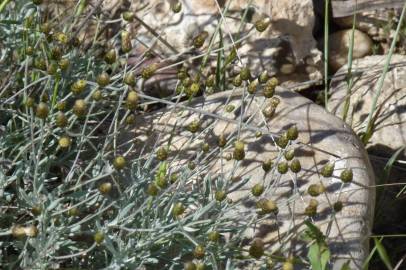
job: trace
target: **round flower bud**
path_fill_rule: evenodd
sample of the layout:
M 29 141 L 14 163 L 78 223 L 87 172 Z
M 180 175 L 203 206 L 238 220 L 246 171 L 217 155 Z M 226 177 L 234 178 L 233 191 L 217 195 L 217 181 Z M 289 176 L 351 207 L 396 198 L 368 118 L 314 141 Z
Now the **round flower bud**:
M 78 208 L 74 207 L 70 208 L 69 209 L 67 212 L 68 215 L 72 217 L 75 217 L 80 215 L 80 212 Z
M 160 188 L 162 189 L 167 187 L 167 180 L 165 175 L 160 174 L 156 176 L 155 181 L 156 185 Z
M 224 158 L 228 161 L 229 161 L 233 158 L 232 157 L 231 153 L 227 153 L 229 154 L 226 154 Z
M 317 213 L 318 201 L 314 199 L 311 199 L 309 202 L 308 206 L 306 206 L 304 213 L 306 215 L 310 217 L 312 217 L 316 215 Z
M 177 78 L 181 81 L 186 80 L 184 79 L 188 78 L 189 74 L 188 76 L 188 69 L 187 71 L 186 67 L 183 67 L 182 65 L 182 67 L 178 69 L 177 74 Z
M 292 262 L 288 261 L 287 261 L 283 264 L 282 269 L 283 270 L 294 270 L 294 266 Z
M 148 195 L 153 196 L 157 196 L 158 192 L 159 191 L 157 186 L 153 183 L 152 183 L 148 185 L 147 190 L 148 191 L 146 191 Z
M 24 103 L 25 107 L 30 108 L 32 108 L 33 107 L 35 102 L 33 98 L 31 97 L 27 97 L 27 98 Z
M 264 199 L 260 199 L 257 203 L 257 208 L 261 208 L 260 209 L 262 212 L 262 214 L 266 214 L 273 213 L 277 214 L 278 210 L 278 208 L 275 202 L 269 199 L 268 199 L 262 198 Z
M 252 187 L 251 192 L 253 195 L 253 196 L 257 197 L 261 195 L 262 195 L 262 194 L 264 191 L 264 186 L 258 183 L 256 184 Z
M 41 101 L 44 102 L 48 102 L 49 100 L 49 96 L 45 93 L 43 93 L 40 98 Z
M 107 72 L 102 72 L 104 73 L 99 74 L 96 80 L 99 86 L 102 87 L 107 86 L 110 82 L 110 78 L 109 74 L 105 73 Z
M 319 184 L 313 184 L 308 187 L 308 194 L 313 197 L 316 197 L 323 193 L 325 191 L 325 187 L 323 185 Z
M 264 32 L 268 27 L 270 23 L 270 22 L 269 18 L 263 18 L 265 19 L 261 19 L 255 22 L 255 27 L 258 32 Z
M 98 188 L 99 192 L 104 195 L 109 194 L 112 189 L 112 184 L 109 182 L 104 182 L 106 183 L 102 183 Z
M 339 212 L 341 211 L 343 207 L 343 203 L 340 201 L 338 201 L 333 204 L 333 208 L 335 212 Z
M 288 139 L 286 134 L 284 134 L 280 136 L 276 141 L 276 143 L 279 147 L 285 149 L 283 148 L 287 148 L 286 147 L 289 142 L 289 139 Z
M 158 65 L 155 63 L 149 66 L 142 69 L 141 73 L 141 77 L 145 80 L 146 80 L 152 77 L 155 73 L 158 68 Z
M 231 113 L 233 110 L 234 112 L 235 106 L 231 104 L 227 105 L 225 108 L 226 112 Z
M 58 142 L 59 147 L 63 149 L 64 149 L 68 148 L 71 144 L 71 140 L 68 136 L 64 136 L 60 138 Z
M 200 126 L 200 122 L 198 120 L 194 120 L 187 126 L 187 130 L 191 132 L 191 133 L 195 133 L 199 130 Z
M 281 102 L 279 98 L 274 96 L 270 98 L 269 101 L 272 106 L 276 108 L 280 103 Z
M 206 86 L 209 87 L 213 87 L 215 83 L 216 79 L 214 74 L 213 74 L 209 75 L 209 76 L 206 81 Z
M 171 10 L 175 13 L 179 13 L 181 11 L 182 7 L 182 3 L 178 1 L 177 1 L 171 5 Z
M 269 80 L 269 76 L 267 71 L 265 69 L 260 75 L 258 78 L 259 83 L 263 84 L 267 82 Z
M 189 77 L 185 77 L 187 78 L 182 79 L 181 84 L 182 82 L 182 86 L 187 87 L 191 86 L 191 85 L 193 82 L 191 78 Z
M 241 141 L 236 141 L 234 145 L 233 158 L 236 160 L 243 160 L 245 156 L 244 145 L 245 144 Z
M 62 56 L 62 51 L 61 47 L 57 46 L 55 46 L 51 48 L 51 59 L 56 60 L 60 60 Z
M 135 91 L 129 91 L 127 97 L 126 102 L 126 106 L 127 104 L 128 109 L 132 110 L 136 109 L 136 108 L 138 104 L 139 96 L 138 98 L 138 93 Z
M 84 80 L 80 80 L 76 81 L 76 82 L 72 84 L 71 88 L 71 92 L 75 95 L 79 95 L 80 94 L 84 92 L 82 91 L 84 91 L 87 84 L 88 83 Z
M 270 104 L 268 104 L 262 111 L 263 115 L 267 118 L 269 119 L 273 117 L 275 113 L 276 109 L 275 107 Z
M 205 153 L 207 153 L 210 149 L 210 147 L 208 143 L 204 143 L 201 148 L 203 149 L 201 150 Z
M 66 101 L 61 101 L 57 103 L 57 110 L 60 111 L 64 111 L 66 108 Z
M 188 163 L 188 167 L 190 170 L 194 170 L 196 167 L 196 166 L 195 162 L 191 161 L 189 162 Z
M 205 41 L 208 36 L 208 32 L 204 31 L 202 32 L 193 39 L 193 46 L 196 48 L 201 48 L 203 45 Z
M 55 62 L 51 62 L 48 67 L 47 72 L 50 75 L 56 75 L 57 71 L 57 64 Z
M 223 201 L 226 197 L 226 192 L 222 190 L 219 190 L 215 192 L 215 199 L 219 202 Z
M 199 92 L 200 88 L 200 85 L 197 83 L 192 83 L 186 90 L 186 95 L 190 97 L 192 96 L 196 96 Z
M 243 67 L 241 70 L 239 75 L 240 75 L 241 80 L 246 81 L 246 80 L 250 80 L 251 79 L 251 75 L 250 71 L 247 67 Z
M 51 30 L 51 27 L 48 22 L 43 23 L 40 27 L 40 31 L 45 34 L 49 34 Z
M 101 90 L 98 89 L 94 91 L 92 95 L 92 99 L 95 101 L 99 101 L 103 99 L 103 95 L 101 91 Z
M 270 79 L 266 82 L 266 84 L 264 88 L 264 96 L 268 98 L 270 98 L 274 96 L 276 86 L 279 84 L 278 80 L 274 77 Z
M 136 116 L 133 114 L 131 114 L 127 116 L 125 122 L 126 120 L 126 124 L 129 125 L 134 125 L 136 120 Z
M 25 229 L 23 226 L 20 225 L 16 225 L 12 227 L 11 232 L 13 236 L 14 237 L 18 239 L 21 239 L 25 237 L 26 236 Z
M 61 70 L 63 71 L 67 70 L 68 66 L 69 68 L 70 63 L 69 59 L 63 58 L 64 59 L 60 59 L 58 62 L 58 65 Z
M 156 155 L 158 160 L 163 161 L 167 159 L 168 157 L 168 151 L 163 147 L 162 147 L 158 149 Z
M 233 80 L 233 84 L 235 87 L 239 87 L 241 86 L 243 81 L 242 80 L 240 75 L 237 75 Z
M 179 202 L 175 204 L 173 208 L 172 213 L 174 217 L 177 217 L 181 215 L 185 212 L 185 208 L 181 202 Z
M 291 161 L 290 168 L 292 172 L 296 173 L 300 172 L 301 168 L 301 164 L 299 160 L 297 159 L 295 159 Z
M 208 240 L 212 242 L 215 242 L 219 241 L 220 237 L 220 236 L 219 232 L 215 231 L 212 231 L 208 233 Z
M 115 169 L 119 170 L 123 169 L 126 165 L 126 161 L 124 157 L 122 156 L 118 156 L 114 159 L 113 163 L 113 167 L 114 165 Z
M 176 182 L 178 179 L 178 174 L 174 173 L 170 176 L 170 181 L 172 184 Z
M 100 245 L 104 240 L 105 236 L 104 236 L 103 232 L 98 231 L 98 233 L 97 231 L 94 235 L 94 240 L 96 243 L 96 244 Z
M 37 227 L 33 225 L 30 225 L 24 228 L 25 235 L 28 237 L 31 237 L 32 238 L 37 236 L 39 231 Z
M 205 269 L 205 264 L 200 262 L 196 264 L 196 270 L 205 270 L 206 268 Z
M 76 116 L 80 117 L 85 115 L 87 111 L 87 106 L 85 100 L 81 99 L 79 99 L 75 101 L 73 108 L 73 112 Z
M 127 85 L 134 87 L 136 84 L 136 80 L 135 76 L 133 72 L 130 72 L 126 74 L 124 78 L 124 83 Z
M 130 33 L 126 31 L 122 31 L 121 36 L 121 48 L 124 53 L 127 53 L 131 51 L 132 49 L 132 47 Z
M 352 169 L 346 169 L 344 170 L 343 170 L 340 176 L 340 179 L 343 181 L 341 182 L 347 183 L 351 182 L 353 179 L 353 173 Z
M 68 43 L 68 37 L 65 33 L 61 32 L 55 32 L 57 33 L 53 34 L 53 39 L 58 42 L 65 45 L 66 44 Z
M 123 19 L 128 22 L 132 22 L 134 19 L 134 13 L 130 11 L 125 11 L 127 12 L 123 12 L 122 15 Z
M 194 257 L 197 259 L 203 259 L 205 255 L 205 248 L 201 245 L 197 245 L 194 250 L 193 253 Z
M 58 115 L 57 113 L 55 121 L 57 126 L 61 128 L 63 128 L 67 126 L 68 124 L 68 120 L 67 118 L 63 112 L 58 112 Z
M 227 145 L 227 140 L 224 134 L 221 134 L 218 138 L 218 146 L 221 148 L 225 147 L 226 143 Z
M 39 216 L 42 212 L 43 209 L 42 209 L 41 205 L 36 205 L 31 208 L 31 213 L 36 216 Z
M 335 164 L 333 163 L 326 163 L 328 164 L 324 165 L 320 172 L 322 176 L 327 177 L 331 177 L 334 171 Z
M 257 90 L 258 86 L 258 81 L 254 80 L 255 81 L 251 81 L 248 86 L 247 89 L 248 93 L 253 94 L 255 94 Z
M 289 161 L 293 159 L 295 155 L 295 153 L 294 149 L 289 149 L 291 150 L 286 151 L 284 154 L 285 159 Z
M 105 62 L 109 64 L 113 64 L 116 60 L 117 56 L 116 55 L 116 51 L 115 49 L 111 49 L 105 54 L 104 58 Z
M 44 119 L 48 116 L 49 110 L 49 109 L 47 104 L 43 102 L 40 102 L 37 107 L 36 110 L 36 116 L 39 118 Z
M 290 127 L 287 131 L 286 135 L 289 140 L 296 140 L 298 137 L 298 130 L 296 126 L 291 126 L 293 127 Z
M 196 264 L 192 262 L 186 262 L 184 265 L 184 270 L 196 270 Z
M 280 162 L 278 165 L 277 169 L 280 174 L 284 174 L 287 173 L 288 169 L 288 163 L 286 162 Z
M 253 258 L 258 259 L 262 257 L 264 253 L 264 245 L 263 241 L 259 238 L 255 238 L 251 244 L 250 248 L 249 249 L 249 253 Z
M 270 159 L 269 159 L 265 161 L 264 161 L 262 165 L 262 169 L 266 172 L 269 172 L 271 170 L 273 163 L 274 162 Z

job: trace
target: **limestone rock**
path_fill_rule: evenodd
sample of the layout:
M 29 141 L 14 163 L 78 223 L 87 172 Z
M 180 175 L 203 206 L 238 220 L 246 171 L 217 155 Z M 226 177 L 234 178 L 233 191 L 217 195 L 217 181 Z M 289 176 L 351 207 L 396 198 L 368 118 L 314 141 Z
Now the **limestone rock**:
M 374 206 L 374 191 L 365 187 L 375 184 L 367 156 L 362 145 L 351 129 L 340 120 L 309 100 L 291 91 L 278 89 L 276 93 L 281 100 L 272 119 L 265 118 L 262 112 L 268 102 L 262 95 L 248 96 L 241 90 L 233 92 L 224 92 L 204 98 L 199 98 L 191 103 L 183 103 L 174 108 L 157 111 L 140 119 L 139 123 L 130 138 L 136 138 L 133 149 L 138 149 L 144 153 L 150 152 L 152 147 L 166 146 L 170 139 L 169 162 L 175 162 L 170 165 L 182 169 L 192 160 L 198 166 L 186 177 L 188 185 L 198 186 L 206 175 L 210 175 L 211 179 L 224 179 L 228 185 L 228 197 L 235 205 L 229 215 L 235 219 L 236 224 L 245 224 L 256 217 L 255 205 L 258 200 L 251 193 L 251 188 L 258 183 L 264 184 L 265 188 L 264 194 L 259 198 L 269 198 L 276 202 L 279 210 L 278 214 L 269 214 L 249 226 L 245 233 L 248 243 L 255 237 L 262 238 L 268 251 L 287 256 L 290 251 L 306 258 L 306 243 L 300 240 L 300 235 L 306 228 L 304 221 L 308 219 L 305 210 L 312 198 L 307 192 L 311 184 L 324 184 L 326 192 L 317 197 L 318 203 L 317 214 L 312 218 L 316 224 L 327 237 L 327 242 L 332 253 L 331 269 L 341 269 L 341 265 L 349 260 L 353 269 L 361 269 L 361 264 L 369 253 L 368 245 Z M 293 149 L 302 169 L 296 174 L 290 171 L 283 175 L 277 171 L 278 164 L 285 161 L 284 150 L 275 144 L 275 140 L 292 125 L 296 125 L 299 131 L 299 138 L 288 145 L 286 149 Z M 234 153 L 234 142 L 237 137 L 245 144 L 245 157 L 242 161 L 228 160 Z M 327 162 L 335 162 L 335 168 L 331 177 L 322 177 L 319 172 Z M 354 176 L 351 183 L 343 184 L 340 179 L 340 174 L 346 168 L 352 168 Z M 198 132 L 193 134 L 185 128 L 193 121 L 198 121 L 201 126 Z M 221 150 L 217 146 L 218 137 L 222 134 L 229 138 L 226 147 Z M 270 172 L 265 173 L 262 167 L 264 161 L 270 159 L 274 162 Z M 342 201 L 344 208 L 335 214 L 331 208 L 336 201 Z M 201 149 L 202 143 L 208 143 L 210 151 L 204 153 Z M 239 269 L 246 269 L 253 260 L 247 260 Z M 234 105 L 234 111 L 226 110 L 229 104 Z M 238 125 L 239 119 L 243 119 L 243 125 Z M 257 131 L 262 131 L 262 136 L 258 136 Z
M 352 29 L 342 30 L 334 33 L 329 36 L 329 63 L 333 71 L 337 71 L 341 67 L 347 63 L 348 57 L 348 53 L 351 45 Z M 368 35 L 356 29 L 355 28 L 354 36 L 353 59 L 361 58 L 372 53 L 372 48 L 373 44 L 371 40 Z
M 377 111 L 374 132 L 368 144 L 368 148 L 372 151 L 384 156 L 390 156 L 398 149 L 406 144 L 406 82 L 405 78 L 406 74 L 406 57 L 401 55 L 392 55 L 391 67 L 385 78 L 382 90 L 377 101 Z M 371 109 L 378 85 L 378 81 L 382 73 L 386 55 L 380 56 L 371 56 L 360 59 L 353 66 L 354 82 L 351 92 L 351 97 L 346 122 L 350 124 L 356 133 L 360 133 L 365 131 L 366 122 Z M 336 74 L 331 83 L 331 90 L 332 96 L 329 103 L 329 107 L 330 111 L 341 117 L 343 113 L 344 100 L 348 89 L 345 77 L 347 72 L 347 67 L 343 66 Z

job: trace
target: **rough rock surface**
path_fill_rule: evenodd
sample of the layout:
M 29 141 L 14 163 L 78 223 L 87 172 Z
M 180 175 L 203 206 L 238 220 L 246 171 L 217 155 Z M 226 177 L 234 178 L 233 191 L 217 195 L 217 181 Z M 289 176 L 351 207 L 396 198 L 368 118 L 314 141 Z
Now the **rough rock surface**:
M 396 150 L 406 145 L 406 82 L 405 78 L 406 74 L 406 57 L 401 55 L 392 55 L 391 67 L 385 78 L 382 90 L 377 101 L 377 111 L 374 132 L 369 142 L 368 147 L 385 156 L 389 156 Z M 356 133 L 360 133 L 364 131 L 368 115 L 371 109 L 378 85 L 378 81 L 382 73 L 387 55 L 380 56 L 371 56 L 360 59 L 353 64 L 354 83 L 351 90 L 351 96 L 348 114 L 346 122 L 350 124 Z M 330 111 L 341 117 L 343 114 L 343 107 L 348 88 L 345 77 L 347 72 L 347 67 L 345 66 L 337 72 L 331 83 L 331 91 L 332 95 L 329 105 Z
M 265 118 L 262 111 L 267 101 L 263 96 L 258 95 L 254 97 L 245 95 L 245 101 L 241 107 L 243 91 L 224 92 L 181 105 L 193 108 L 194 112 L 183 107 L 172 110 L 167 109 L 156 112 L 140 120 L 131 138 L 135 138 L 135 148 L 148 152 L 148 148 L 154 146 L 166 146 L 170 139 L 170 161 L 176 156 L 176 166 L 185 166 L 191 160 L 197 164 L 187 183 L 196 185 L 200 179 L 208 174 L 214 179 L 221 176 L 229 182 L 228 196 L 235 204 L 235 210 L 229 214 L 235 217 L 237 223 L 246 222 L 255 216 L 255 204 L 258 199 L 251 195 L 251 188 L 257 183 L 263 183 L 266 189 L 261 198 L 270 198 L 277 203 L 279 210 L 277 216 L 270 214 L 249 227 L 246 232 L 247 244 L 255 237 L 262 238 L 268 251 L 287 256 L 291 254 L 306 256 L 306 243 L 300 240 L 301 233 L 306 227 L 303 222 L 308 218 L 304 213 L 306 207 L 312 198 L 307 192 L 309 185 L 322 183 L 326 188 L 325 192 L 316 198 L 318 202 L 317 215 L 313 217 L 315 223 L 327 237 L 327 242 L 332 252 L 331 269 L 341 269 L 341 265 L 349 260 L 354 269 L 360 269 L 363 261 L 369 253 L 368 244 L 374 209 L 374 192 L 366 187 L 374 184 L 374 177 L 367 157 L 362 145 L 351 129 L 340 120 L 309 100 L 291 91 L 277 89 L 277 94 L 281 100 L 272 119 Z M 284 161 L 283 150 L 275 145 L 274 141 L 281 133 L 294 124 L 298 126 L 299 136 L 297 140 L 288 145 L 288 149 L 294 149 L 296 158 L 301 162 L 302 170 L 296 174 L 291 171 L 282 175 L 276 169 L 278 163 Z M 246 144 L 244 161 L 226 160 L 233 151 L 233 144 L 238 133 L 238 119 L 244 119 L 239 138 Z M 352 168 L 354 176 L 352 183 L 343 184 L 339 178 L 344 168 Z M 320 172 L 326 162 L 335 162 L 335 169 L 332 177 L 321 177 Z M 184 128 L 193 120 L 200 120 L 201 128 L 199 132 L 193 134 Z M 222 134 L 232 136 L 223 150 L 216 147 L 217 137 Z M 266 175 L 262 167 L 263 162 L 272 158 L 274 165 Z M 344 202 L 342 211 L 334 213 L 331 206 L 338 201 Z M 201 150 L 202 143 L 208 143 L 211 149 L 205 155 Z M 233 104 L 236 108 L 231 112 L 224 111 L 228 104 Z M 262 136 L 256 137 L 258 129 L 262 131 Z M 199 110 L 212 114 L 200 114 Z M 213 118 L 213 114 L 220 117 Z
M 357 14 L 355 23 L 355 27 L 359 30 L 378 40 L 379 36 L 379 30 L 388 25 L 393 13 L 393 11 L 385 10 L 377 10 L 373 11 L 364 12 Z M 353 22 L 353 16 L 345 16 L 347 17 L 334 18 L 334 22 L 340 27 L 347 29 L 352 28 Z
M 352 29 L 348 29 L 346 30 L 342 30 L 334 33 L 329 36 L 329 63 L 331 68 L 336 71 L 340 68 L 347 63 L 348 58 L 348 54 L 351 45 Z M 355 28 L 354 36 L 353 59 L 361 58 L 367 55 L 371 54 L 372 50 L 373 43 L 368 35 L 356 29 Z
M 176 14 L 171 11 L 171 1 L 138 1 L 133 5 L 132 10 L 136 10 L 142 5 L 148 6 L 136 14 L 163 39 L 167 41 L 171 48 L 158 41 L 148 30 L 135 24 L 134 30 L 138 39 L 149 46 L 155 44 L 153 48 L 165 57 L 172 56 L 177 53 L 191 52 L 193 38 L 204 31 L 208 32 L 208 39 L 198 53 L 207 51 L 210 38 L 222 20 L 222 33 L 225 45 L 229 50 L 234 42 L 243 39 L 242 46 L 237 50 L 243 65 L 247 65 L 258 74 L 265 69 L 274 74 L 286 74 L 286 65 L 297 74 L 293 80 L 297 82 L 320 79 L 322 66 L 321 54 L 316 48 L 316 42 L 312 35 L 314 23 L 313 5 L 311 0 L 300 1 L 294 0 L 273 1 L 263 0 L 253 0 L 246 19 L 247 23 L 241 24 L 242 15 L 249 5 L 247 1 L 237 0 L 230 1 L 227 16 L 222 17 L 219 11 L 225 9 L 228 1 L 218 1 L 219 7 L 216 1 L 182 1 L 182 11 Z M 263 18 L 270 18 L 271 22 L 270 27 L 262 33 L 252 30 L 249 36 L 245 36 L 256 21 Z M 236 35 L 241 28 L 241 36 Z

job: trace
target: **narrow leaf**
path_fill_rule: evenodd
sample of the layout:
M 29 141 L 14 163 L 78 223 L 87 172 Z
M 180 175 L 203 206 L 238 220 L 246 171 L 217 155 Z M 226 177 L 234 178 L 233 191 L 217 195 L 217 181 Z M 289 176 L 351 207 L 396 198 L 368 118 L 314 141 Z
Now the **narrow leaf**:
M 387 253 L 385 248 L 384 247 L 381 242 L 383 238 L 382 238 L 379 240 L 378 241 L 375 237 L 374 239 L 375 245 L 377 248 L 378 253 L 382 261 L 389 270 L 393 270 L 392 263 L 391 265 L 390 259 Z

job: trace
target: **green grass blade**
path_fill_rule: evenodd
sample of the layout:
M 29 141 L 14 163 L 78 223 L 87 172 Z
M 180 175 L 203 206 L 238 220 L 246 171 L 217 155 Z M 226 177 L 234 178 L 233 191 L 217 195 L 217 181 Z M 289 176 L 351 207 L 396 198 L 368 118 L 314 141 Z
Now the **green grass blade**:
M 404 147 L 399 148 L 391 157 L 388 161 L 384 168 L 382 177 L 381 181 L 386 182 L 387 182 L 388 179 L 392 168 L 394 163 L 397 159 L 398 157 L 403 151 L 406 147 L 406 146 L 402 146 Z
M 347 93 L 342 116 L 343 121 L 346 122 L 346 120 L 348 113 L 351 95 L 351 90 L 353 85 L 352 68 L 353 53 L 354 43 L 354 38 L 356 19 L 356 13 L 354 13 L 353 18 L 353 22 L 351 35 L 350 42 L 350 46 L 348 54 L 348 58 L 347 63 L 348 63 L 347 80 Z
M 370 253 L 363 264 L 362 267 L 363 270 L 368 270 L 369 266 L 369 264 L 375 253 L 377 249 L 377 248 L 376 244 L 371 251 L 370 252 Z
M 382 238 L 379 240 L 378 241 L 375 237 L 374 239 L 375 245 L 377 248 L 378 253 L 382 261 L 389 270 L 393 270 L 392 263 L 391 265 L 390 259 L 387 253 L 385 248 L 384 247 L 381 242 L 383 238 Z
M 324 22 L 324 84 L 325 82 L 324 97 L 325 107 L 327 110 L 328 102 L 328 95 L 329 91 L 328 78 L 328 62 L 329 52 L 328 54 L 329 46 L 328 42 L 329 32 L 329 15 L 328 17 L 329 11 L 329 0 L 325 0 Z

